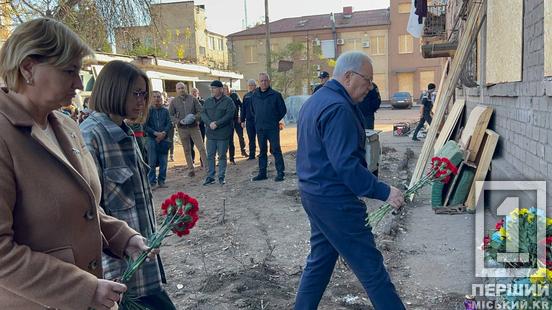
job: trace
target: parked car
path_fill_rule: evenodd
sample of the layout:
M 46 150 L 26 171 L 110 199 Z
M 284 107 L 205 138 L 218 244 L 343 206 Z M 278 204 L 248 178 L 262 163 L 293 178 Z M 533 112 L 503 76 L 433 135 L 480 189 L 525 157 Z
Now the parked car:
M 408 92 L 397 92 L 392 95 L 390 105 L 391 103 L 392 108 L 400 109 L 411 108 L 413 104 L 413 99 L 410 93 Z

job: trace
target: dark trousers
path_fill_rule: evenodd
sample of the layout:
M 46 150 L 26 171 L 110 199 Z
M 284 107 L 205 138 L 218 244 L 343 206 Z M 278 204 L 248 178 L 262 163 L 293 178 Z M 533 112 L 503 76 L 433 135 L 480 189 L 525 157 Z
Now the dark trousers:
M 277 127 L 276 129 L 257 129 L 257 134 L 260 152 L 259 159 L 259 175 L 267 175 L 267 161 L 268 143 L 270 143 L 271 151 L 275 159 L 275 164 L 278 175 L 283 175 L 285 169 L 283 157 L 280 144 L 280 131 Z
M 167 293 L 164 290 L 156 294 L 144 296 L 139 298 L 137 301 L 151 310 L 176 310 L 176 307 L 170 299 Z M 126 309 L 121 309 L 124 310 Z
M 205 124 L 202 122 L 200 122 L 199 127 L 201 135 L 203 142 L 205 142 Z M 190 139 L 191 147 L 191 151 L 192 161 L 196 160 L 195 159 L 195 155 L 194 144 L 191 138 Z
M 245 142 L 243 132 L 243 127 L 242 129 L 241 124 L 242 123 L 234 121 L 234 126 L 231 137 L 229 141 L 229 157 L 230 161 L 233 161 L 235 156 L 234 134 L 234 132 L 237 134 L 240 146 L 241 153 L 245 152 Z
M 246 128 L 249 144 L 249 158 L 255 158 L 256 148 L 256 131 L 254 123 L 250 125 L 250 123 L 246 121 Z
M 405 308 L 384 266 L 383 258 L 376 246 L 370 227 L 366 227 L 364 222 L 366 209 L 365 203 L 355 197 L 339 199 L 340 201 L 315 199 L 307 194 L 301 192 L 301 201 L 310 221 L 311 231 L 311 237 L 310 241 L 311 249 L 300 282 L 296 297 L 294 310 L 313 310 L 317 308 L 320 301 L 333 272 L 336 261 L 339 255 L 343 257 L 363 286 L 376 310 L 400 310 Z
M 423 109 L 423 113 L 417 126 L 413 134 L 413 138 L 417 138 L 417 135 L 418 133 L 424 125 L 425 121 L 426 122 L 431 126 L 432 118 L 430 114 L 430 110 Z
M 153 185 L 157 183 L 161 184 L 165 183 L 168 160 L 167 156 L 168 156 L 167 150 L 160 150 L 158 144 L 154 138 L 148 137 L 147 140 L 148 146 L 147 151 L 148 159 L 148 163 L 150 167 L 150 171 L 148 173 L 148 178 L 149 182 Z M 156 166 L 159 165 L 159 173 L 156 177 Z

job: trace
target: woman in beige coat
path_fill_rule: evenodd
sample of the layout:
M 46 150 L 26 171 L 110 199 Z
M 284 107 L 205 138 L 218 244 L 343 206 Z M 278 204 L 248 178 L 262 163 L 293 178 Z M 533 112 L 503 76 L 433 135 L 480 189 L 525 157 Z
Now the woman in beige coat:
M 77 36 L 61 23 L 48 19 L 38 19 L 19 25 L 0 50 L 0 75 L 8 87 L 0 91 L 0 308 L 7 309 L 109 309 L 114 307 L 127 286 L 102 279 L 101 254 L 103 249 L 116 257 L 133 256 L 147 248 L 142 237 L 126 224 L 99 211 L 100 186 L 94 162 L 84 143 L 76 123 L 56 110 L 70 103 L 76 89 L 83 89 L 79 74 L 82 59 L 93 53 Z

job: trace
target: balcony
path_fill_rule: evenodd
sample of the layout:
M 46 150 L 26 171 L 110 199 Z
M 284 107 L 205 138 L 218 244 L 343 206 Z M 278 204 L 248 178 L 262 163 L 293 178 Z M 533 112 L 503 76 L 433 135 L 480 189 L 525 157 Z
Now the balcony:
M 435 3 L 428 6 L 428 13 L 426 18 L 424 22 L 424 28 L 422 36 L 423 41 L 427 42 L 444 41 L 447 39 L 446 24 L 446 3 L 443 1 L 434 1 Z

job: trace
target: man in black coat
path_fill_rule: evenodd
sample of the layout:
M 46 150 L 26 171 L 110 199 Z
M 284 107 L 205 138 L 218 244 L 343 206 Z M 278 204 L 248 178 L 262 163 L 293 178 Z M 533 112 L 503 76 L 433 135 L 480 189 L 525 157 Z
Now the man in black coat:
M 329 80 L 330 76 L 328 72 L 324 71 L 321 71 L 319 75 L 320 83 L 314 88 L 313 93 L 313 94 L 322 87 L 323 87 L 325 83 Z
M 381 99 L 380 95 L 379 90 L 376 84 L 372 83 L 370 91 L 359 105 L 359 109 L 360 109 L 365 119 L 364 129 L 374 129 L 375 117 L 375 113 L 379 108 L 381 104 Z
M 252 112 L 254 116 L 260 151 L 259 160 L 259 174 L 251 180 L 256 181 L 267 179 L 267 162 L 268 142 L 270 142 L 272 153 L 275 159 L 275 163 L 277 174 L 274 180 L 277 182 L 284 180 L 284 171 L 285 169 L 283 157 L 280 145 L 279 121 L 284 117 L 287 111 L 282 95 L 270 87 L 270 76 L 266 73 L 259 73 L 259 87 L 254 92 L 251 99 L 252 108 Z
M 422 94 L 421 99 L 423 106 L 423 111 L 419 122 L 413 134 L 412 140 L 419 141 L 417 137 L 418 132 L 422 129 L 426 121 L 430 126 L 432 121 L 431 112 L 433 107 L 433 103 L 435 95 L 434 94 L 436 87 L 435 83 L 428 83 L 428 90 Z
M 233 122 L 233 129 L 231 137 L 229 141 L 229 160 L 231 164 L 236 164 L 234 159 L 235 157 L 234 133 L 235 132 L 237 134 L 240 146 L 242 157 L 248 157 L 245 148 L 245 142 L 243 133 L 243 129 L 240 121 L 239 114 L 242 109 L 242 103 L 239 97 L 235 92 L 231 92 L 229 86 L 225 84 L 224 87 L 224 94 L 232 99 L 236 109 Z
M 249 155 L 248 160 L 254 160 L 256 151 L 256 135 L 254 115 L 252 114 L 251 107 L 251 98 L 256 88 L 256 81 L 251 78 L 248 82 L 248 88 L 249 92 L 244 95 L 243 99 L 243 103 L 241 112 L 240 117 L 242 128 L 245 128 L 248 136 L 249 146 Z

